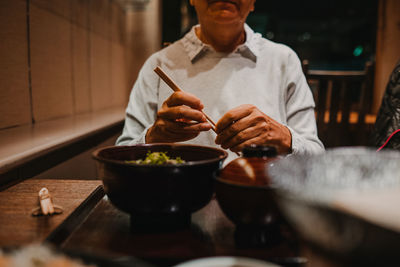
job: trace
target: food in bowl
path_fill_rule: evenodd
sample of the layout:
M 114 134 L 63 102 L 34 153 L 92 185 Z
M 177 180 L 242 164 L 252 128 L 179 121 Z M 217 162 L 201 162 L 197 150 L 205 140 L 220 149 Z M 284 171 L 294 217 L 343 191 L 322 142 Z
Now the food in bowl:
M 178 164 L 185 163 L 185 161 L 179 156 L 175 158 L 170 158 L 167 154 L 167 152 L 154 152 L 148 151 L 147 155 L 146 153 L 146 158 L 142 159 L 134 160 L 127 160 L 126 163 L 141 164 L 153 164 L 157 165 L 168 164 Z

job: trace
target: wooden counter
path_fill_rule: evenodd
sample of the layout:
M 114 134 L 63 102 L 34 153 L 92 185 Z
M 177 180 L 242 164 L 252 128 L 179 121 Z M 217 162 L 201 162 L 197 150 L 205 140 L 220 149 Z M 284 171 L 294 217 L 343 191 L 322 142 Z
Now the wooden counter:
M 205 257 L 233 255 L 267 260 L 278 261 L 286 257 L 295 257 L 298 253 L 296 243 L 283 238 L 274 244 L 257 247 L 240 247 L 235 238 L 235 226 L 224 215 L 220 209 L 215 198 L 204 208 L 193 214 L 191 227 L 169 232 L 157 232 L 156 228 L 153 233 L 139 232 L 132 232 L 129 215 L 118 210 L 106 200 L 102 199 L 84 223 L 66 241 L 59 245 L 64 249 L 84 251 L 103 255 L 107 254 L 111 257 L 122 256 L 129 256 L 139 258 L 159 266 L 171 266 L 187 260 Z
M 101 181 L 95 180 L 88 181 L 68 180 L 47 180 L 31 179 L 11 187 L 4 191 L 0 192 L 0 247 L 7 247 L 20 246 L 36 242 L 40 243 L 45 241 L 54 242 L 60 242 L 64 240 L 87 215 L 91 210 L 104 195 L 103 189 L 101 185 Z M 35 217 L 31 215 L 34 208 L 39 207 L 38 193 L 43 186 L 47 188 L 52 196 L 53 202 L 63 208 L 63 213 L 58 215 Z
M 34 125 L 27 125 L 6 129 L 0 131 L 0 191 L 25 179 L 30 178 L 50 168 L 99 144 L 108 138 L 122 131 L 125 111 L 124 107 L 117 107 L 104 110 L 42 122 Z

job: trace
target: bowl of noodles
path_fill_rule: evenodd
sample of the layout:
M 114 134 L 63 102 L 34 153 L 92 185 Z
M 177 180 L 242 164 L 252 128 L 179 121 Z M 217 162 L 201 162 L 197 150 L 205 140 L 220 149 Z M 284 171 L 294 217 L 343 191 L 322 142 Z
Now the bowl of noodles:
M 227 152 L 218 148 L 188 144 L 160 143 L 156 144 L 141 144 L 129 146 L 111 146 L 98 149 L 91 154 L 96 162 L 99 177 L 103 183 L 105 192 L 112 204 L 121 210 L 131 215 L 131 230 L 143 231 L 170 230 L 190 225 L 191 214 L 203 207 L 210 201 L 214 192 L 214 184 L 213 173 L 221 168 L 223 162 L 227 157 Z

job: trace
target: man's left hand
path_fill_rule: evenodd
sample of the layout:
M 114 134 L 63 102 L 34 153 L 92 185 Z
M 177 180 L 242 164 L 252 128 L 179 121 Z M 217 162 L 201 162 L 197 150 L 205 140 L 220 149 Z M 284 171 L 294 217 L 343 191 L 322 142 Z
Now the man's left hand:
M 234 152 L 240 152 L 243 148 L 252 144 L 259 145 L 268 145 L 276 147 L 279 154 L 286 154 L 291 152 L 291 134 L 288 128 L 269 117 L 253 105 L 247 104 L 236 107 L 229 111 L 220 119 L 216 125 L 217 136 L 215 142 L 225 149 L 229 149 Z

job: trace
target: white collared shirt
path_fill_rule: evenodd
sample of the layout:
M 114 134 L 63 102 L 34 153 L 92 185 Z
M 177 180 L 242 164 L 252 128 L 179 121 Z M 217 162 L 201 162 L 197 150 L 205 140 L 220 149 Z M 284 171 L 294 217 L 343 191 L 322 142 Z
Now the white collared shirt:
M 155 121 L 157 112 L 168 97 L 172 94 L 172 90 L 161 80 L 153 70 L 159 65 L 184 91 L 197 95 L 204 105 L 204 112 L 216 122 L 229 110 L 243 104 L 251 104 L 257 106 L 261 111 L 282 124 L 288 127 L 292 135 L 292 153 L 305 153 L 310 154 L 324 152 L 324 147 L 318 137 L 315 120 L 313 96 L 302 71 L 300 60 L 294 51 L 287 46 L 273 42 L 252 31 L 249 26 L 245 24 L 246 41 L 230 53 L 217 52 L 210 46 L 201 42 L 195 33 L 195 26 L 181 39 L 154 54 L 146 61 L 139 74 L 131 93 L 126 112 L 125 124 L 122 135 L 117 140 L 118 145 L 145 143 L 145 134 Z M 199 136 L 183 143 L 196 144 L 219 147 L 215 143 L 215 133 L 211 130 L 207 132 L 201 132 Z M 227 162 L 236 157 L 231 151 Z

